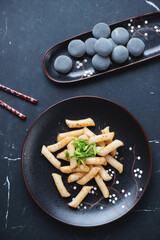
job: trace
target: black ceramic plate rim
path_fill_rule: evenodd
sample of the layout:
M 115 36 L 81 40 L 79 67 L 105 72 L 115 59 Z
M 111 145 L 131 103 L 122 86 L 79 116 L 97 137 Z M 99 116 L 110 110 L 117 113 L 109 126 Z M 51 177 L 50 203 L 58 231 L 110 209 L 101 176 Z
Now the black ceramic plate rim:
M 57 80 L 51 77 L 51 76 L 48 72 L 45 65 L 46 57 L 49 51 L 50 51 L 55 47 L 60 44 L 64 42 L 72 39 L 76 37 L 78 37 L 91 32 L 92 30 L 85 32 L 71 37 L 60 42 L 54 45 L 47 50 L 44 55 L 43 58 L 42 62 L 44 71 L 46 75 L 50 80 L 54 82 L 63 84 L 77 82 L 84 80 L 86 80 L 99 76 L 112 72 L 118 70 L 126 68 L 130 66 L 132 66 L 138 63 L 140 63 L 154 58 L 160 56 L 160 54 L 154 55 L 156 56 L 149 57 L 145 59 L 139 60 L 136 62 L 130 63 L 113 69 L 98 73 L 99 74 L 92 75 L 88 77 L 73 80 L 63 81 Z M 120 21 L 110 24 L 108 25 L 110 26 L 127 21 L 131 19 L 134 19 L 138 17 L 142 17 L 148 15 L 155 14 L 159 14 L 159 11 L 149 13 L 140 15 L 133 17 Z
M 23 144 L 21 154 L 21 168 L 22 174 L 24 181 L 26 187 L 30 195 L 36 204 L 47 214 L 51 217 L 59 221 L 60 222 L 73 226 L 83 227 L 87 228 L 88 227 L 96 227 L 111 223 L 119 219 L 124 216 L 128 213 L 135 207 L 142 197 L 145 192 L 150 180 L 152 168 L 152 157 L 151 150 L 148 138 L 143 128 L 136 118 L 125 108 L 119 104 L 111 100 L 101 97 L 95 96 L 85 95 L 83 96 L 77 96 L 68 98 L 60 101 L 46 109 L 45 111 L 41 113 L 33 123 L 28 131 Z M 91 98 L 104 100 L 106 101 L 114 104 L 126 111 L 137 123 L 142 131 L 146 139 L 147 144 L 149 151 L 150 166 L 148 179 L 147 181 L 143 192 L 137 201 L 129 210 L 122 215 L 113 220 L 108 223 L 104 223 L 102 224 L 89 226 L 75 225 L 61 220 L 52 215 L 45 210 L 35 199 L 30 191 L 25 178 L 23 168 L 23 152 L 26 140 L 32 128 L 42 115 L 43 115 L 49 110 L 57 105 L 58 105 L 69 100 L 75 99 L 79 99 L 77 98 Z

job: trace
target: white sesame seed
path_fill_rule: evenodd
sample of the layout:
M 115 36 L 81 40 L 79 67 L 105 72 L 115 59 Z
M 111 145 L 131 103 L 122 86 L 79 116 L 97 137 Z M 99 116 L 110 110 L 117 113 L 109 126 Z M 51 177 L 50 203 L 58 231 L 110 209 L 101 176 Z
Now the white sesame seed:
M 87 209 L 86 205 L 85 207 L 84 205 L 84 209 Z
M 113 200 L 109 199 L 109 203 L 110 202 Z
M 129 191 L 128 193 L 129 197 L 131 194 Z
M 138 178 L 141 178 L 141 175 L 138 175 Z
M 73 189 L 76 190 L 77 188 L 77 186 L 74 186 Z
M 115 204 L 115 200 L 113 200 L 112 203 Z
M 146 19 L 144 23 L 147 24 L 148 24 L 148 21 Z
M 115 197 L 115 201 L 119 200 L 117 199 L 119 198 Z
M 144 36 L 148 36 L 148 33 L 144 33 Z
M 111 195 L 114 197 L 116 197 L 116 195 L 114 194 Z
M 92 188 L 95 190 L 97 190 L 97 187 Z
M 128 26 L 131 26 L 131 23 L 128 23 Z
M 127 197 L 129 195 L 126 194 L 123 196 Z
M 131 26 L 131 29 L 134 29 L 134 26 Z
M 141 28 L 141 25 L 136 26 L 139 28 Z
M 139 175 L 135 174 L 135 178 L 136 177 Z
M 132 149 L 132 147 L 129 147 L 130 152 Z
M 137 171 L 135 168 L 134 170 L 135 174 Z
M 125 208 L 124 204 L 123 206 L 122 204 L 122 208 Z
M 139 167 L 138 169 L 137 167 L 137 171 L 140 171 Z
M 123 188 L 121 192 L 124 193 L 125 191 Z
M 142 157 L 138 156 L 137 159 L 140 160 L 141 158 Z
M 100 206 L 100 209 L 103 209 L 103 206 Z
M 142 174 L 143 172 L 144 171 L 140 170 L 139 173 Z
M 154 29 L 157 29 L 159 27 L 155 26 L 154 25 Z
M 156 32 L 159 32 L 158 28 L 157 30 L 156 28 Z
M 133 33 L 135 31 L 132 29 L 129 31 Z
M 140 188 L 139 187 L 139 191 L 142 191 L 144 189 Z
M 130 22 L 133 22 L 133 19 L 130 19 Z
M 117 179 L 116 184 L 119 184 L 119 181 Z

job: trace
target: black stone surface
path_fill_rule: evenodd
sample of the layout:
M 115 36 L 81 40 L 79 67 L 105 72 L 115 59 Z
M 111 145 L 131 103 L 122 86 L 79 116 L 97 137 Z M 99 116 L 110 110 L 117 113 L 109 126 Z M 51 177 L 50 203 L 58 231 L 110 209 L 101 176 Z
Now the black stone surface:
M 149 12 L 156 11 L 156 7 L 150 6 L 151 2 L 160 8 L 159 0 L 147 1 L 143 0 L 121 1 L 95 0 L 91 1 L 79 0 L 66 0 L 42 1 L 34 0 L 35 1 L 16 0 L 10 1 L 0 0 L 0 75 L 1 83 L 7 86 L 34 97 L 38 99 L 38 104 L 34 105 L 4 92 L 0 91 L 0 99 L 14 107 L 21 112 L 27 115 L 27 119 L 24 121 L 19 119 L 4 109 L 0 107 L 0 185 L 1 189 L 0 206 L 0 239 L 4 240 L 13 239 L 39 239 L 55 239 L 84 240 L 89 239 L 96 240 L 147 239 L 158 240 L 160 237 L 160 230 L 159 226 L 160 216 L 160 204 L 159 200 L 160 196 L 159 188 L 160 174 L 160 160 L 159 145 L 160 137 L 159 122 L 160 112 L 159 108 L 160 104 L 160 80 L 159 73 L 160 65 L 159 58 L 135 67 L 89 81 L 62 86 L 53 83 L 47 79 L 43 72 L 42 65 L 42 58 L 46 49 L 64 39 L 88 30 L 92 28 L 97 22 L 103 22 L 112 23 L 127 18 Z M 137 118 L 144 128 L 151 142 L 151 146 L 153 158 L 153 166 L 151 179 L 146 192 L 138 205 L 129 213 L 118 221 L 104 226 L 91 229 L 85 229 L 69 226 L 58 222 L 47 216 L 32 200 L 24 184 L 21 172 L 21 164 L 20 160 L 15 160 L 20 158 L 22 145 L 26 134 L 33 121 L 48 107 L 57 102 L 65 98 L 80 95 L 95 95 L 104 97 L 113 100 L 126 108 Z

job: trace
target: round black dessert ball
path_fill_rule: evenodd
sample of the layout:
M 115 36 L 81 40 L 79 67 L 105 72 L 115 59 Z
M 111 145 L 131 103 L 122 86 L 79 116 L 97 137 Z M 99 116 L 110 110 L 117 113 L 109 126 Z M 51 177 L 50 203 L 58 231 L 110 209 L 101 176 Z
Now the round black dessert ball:
M 108 39 L 104 38 L 101 38 L 97 40 L 94 46 L 95 52 L 104 57 L 108 56 L 112 51 L 113 47 L 112 44 Z
M 112 31 L 111 36 L 112 38 L 115 43 L 120 45 L 124 45 L 128 42 L 129 38 L 129 34 L 127 30 L 124 28 L 122 27 L 118 27 L 116 28 Z
M 128 59 L 129 53 L 127 48 L 121 45 L 120 45 L 118 46 L 117 46 L 113 49 L 112 54 L 112 60 L 117 63 L 123 63 Z
M 60 56 L 55 59 L 54 66 L 55 70 L 59 72 L 60 73 L 65 74 L 69 72 L 70 72 L 71 68 L 72 70 L 72 65 L 73 65 L 72 61 L 68 56 L 62 55 Z
M 117 45 L 113 40 L 112 38 L 108 38 L 108 39 L 112 45 L 113 46 L 113 50 Z
M 105 37 L 103 38 L 108 38 L 110 34 L 111 31 L 109 26 L 107 25 L 109 24 L 103 23 L 99 23 L 95 25 L 92 31 L 93 36 L 98 39 L 98 38 Z
M 92 58 L 92 65 L 96 70 L 101 71 L 107 70 L 108 66 L 109 68 L 110 62 L 110 58 L 108 57 L 103 57 L 97 54 Z
M 95 53 L 94 47 L 95 43 L 97 40 L 98 39 L 92 38 L 88 38 L 85 42 L 86 53 L 90 56 L 93 56 Z
M 69 52 L 71 56 L 78 58 L 83 56 L 85 53 L 85 45 L 83 41 L 76 39 L 78 40 L 73 40 L 69 43 L 68 48 L 68 52 Z
M 139 56 L 144 52 L 145 46 L 144 42 L 140 39 L 138 38 L 133 38 L 131 39 L 130 39 L 127 45 L 127 47 L 129 52 L 132 56 L 137 57 Z

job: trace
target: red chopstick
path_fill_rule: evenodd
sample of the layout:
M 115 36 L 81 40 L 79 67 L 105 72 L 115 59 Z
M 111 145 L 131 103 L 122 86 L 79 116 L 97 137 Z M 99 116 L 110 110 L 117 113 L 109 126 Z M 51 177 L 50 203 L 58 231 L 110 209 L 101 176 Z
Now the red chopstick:
M 33 98 L 23 94 L 19 92 L 5 86 L 1 84 L 0 85 L 0 89 L 12 94 L 16 96 L 31 102 L 33 103 L 37 103 L 37 100 Z
M 26 116 L 15 109 L 11 107 L 11 106 L 0 100 L 0 105 L 8 110 L 14 114 L 22 119 L 25 119 L 26 117 Z

